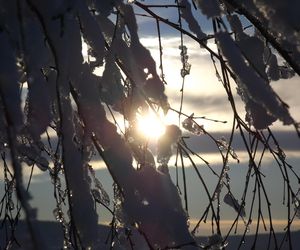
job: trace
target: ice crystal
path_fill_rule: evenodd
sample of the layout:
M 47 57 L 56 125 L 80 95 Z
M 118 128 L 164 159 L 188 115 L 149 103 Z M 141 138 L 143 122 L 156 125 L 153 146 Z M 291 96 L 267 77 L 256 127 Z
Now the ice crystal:
M 106 204 L 104 205 L 109 206 L 110 202 L 110 200 L 109 196 L 105 190 L 102 184 L 96 176 L 94 169 L 93 170 L 92 166 L 88 165 L 88 168 L 91 174 L 92 178 L 92 179 L 94 183 L 95 189 L 94 187 L 91 191 L 94 198 L 96 202 Z
M 216 200 L 220 195 L 221 192 L 224 185 L 224 183 L 228 185 L 229 185 L 230 181 L 230 179 L 228 175 L 228 172 L 230 169 L 228 165 L 226 165 L 223 170 L 221 175 L 220 178 L 219 182 L 212 197 L 212 200 Z
M 56 208 L 53 210 L 53 214 L 55 218 L 58 222 L 62 222 L 63 221 L 62 216 L 63 218 L 63 213 L 61 209 L 57 207 L 58 208 Z
M 8 204 L 9 210 L 14 210 L 15 206 L 15 205 L 12 199 L 9 199 Z
M 200 125 L 195 122 L 193 118 L 194 117 L 189 117 L 185 119 L 182 123 L 183 128 L 194 134 L 199 135 L 200 135 L 205 133 L 203 125 Z
M 106 192 L 104 194 L 101 189 L 97 188 L 98 189 L 92 189 L 92 194 L 96 202 L 101 203 L 102 203 L 108 206 L 110 203 L 110 201 L 109 197 Z
M 144 206 L 148 206 L 149 204 L 148 200 L 144 199 L 143 198 L 142 203 Z
M 222 236 L 218 234 L 214 234 L 214 235 L 208 237 L 206 243 L 201 243 L 200 246 L 205 249 L 212 250 L 224 249 L 228 244 L 228 242 L 223 240 Z
M 183 67 L 181 70 L 181 76 L 184 77 L 185 77 L 185 76 L 190 74 L 191 65 L 192 64 L 188 63 L 188 60 L 189 56 L 187 54 L 187 48 L 184 44 L 183 46 L 179 46 L 180 51 L 181 49 L 180 57 L 181 55 L 181 60 Z
M 232 147 L 230 146 L 229 145 L 225 138 L 223 137 L 222 137 L 216 141 L 218 145 L 220 151 L 225 152 L 227 152 L 228 151 L 232 158 L 238 161 L 239 161 L 238 157 L 236 153 Z
M 297 216 L 300 220 L 300 202 L 298 198 L 296 197 L 295 196 L 293 203 L 294 201 L 294 207 L 296 218 Z
M 36 164 L 39 168 L 40 170 L 45 171 L 49 168 L 48 167 L 49 164 L 46 158 L 41 155 L 41 150 L 37 149 L 37 147 L 31 146 L 19 145 L 18 149 L 20 156 L 19 154 L 19 159 L 24 162 L 28 165 L 30 166 L 34 164 Z

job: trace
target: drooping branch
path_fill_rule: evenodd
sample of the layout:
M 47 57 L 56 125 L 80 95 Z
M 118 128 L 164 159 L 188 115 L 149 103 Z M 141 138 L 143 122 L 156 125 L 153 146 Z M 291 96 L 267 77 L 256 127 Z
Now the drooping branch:
M 228 4 L 229 4 L 235 8 L 237 12 L 245 16 L 260 32 L 266 39 L 280 54 L 299 76 L 300 76 L 300 67 L 299 63 L 295 62 L 295 61 L 291 54 L 286 50 L 283 47 L 277 40 L 277 39 L 268 29 L 258 18 L 251 14 L 251 12 L 246 9 L 239 1 L 233 0 L 224 0 L 222 1 Z

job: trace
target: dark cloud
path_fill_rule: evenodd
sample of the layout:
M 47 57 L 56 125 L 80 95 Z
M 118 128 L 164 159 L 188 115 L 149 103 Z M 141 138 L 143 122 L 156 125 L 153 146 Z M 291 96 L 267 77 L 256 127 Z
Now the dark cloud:
M 186 94 L 184 97 L 184 104 L 185 106 L 194 107 L 194 110 L 199 110 L 215 109 L 219 109 L 220 107 L 224 107 L 224 103 L 228 105 L 228 101 L 227 96 L 215 95 L 217 96 L 207 96 L 199 94 L 200 95 L 190 95 Z M 170 101 L 177 103 L 179 103 L 181 98 L 178 93 L 178 95 L 170 96 Z
M 143 15 L 150 15 L 137 6 L 133 5 L 134 6 L 134 10 L 136 14 L 142 14 L 137 16 L 137 21 L 139 28 L 139 33 L 141 37 L 150 36 L 157 36 L 157 32 L 156 19 L 154 18 L 142 16 Z M 178 23 L 178 14 L 177 10 L 173 6 L 168 8 L 150 8 L 153 12 L 165 19 L 176 24 Z M 211 21 L 206 18 L 206 17 L 202 15 L 200 11 L 192 8 L 194 17 L 199 21 L 197 22 L 201 25 L 201 29 L 205 32 L 212 32 L 212 28 Z M 168 37 L 179 36 L 179 31 L 167 25 L 160 21 L 160 27 L 161 33 L 164 37 Z M 163 5 L 162 1 L 151 1 L 151 5 L 157 4 Z M 182 20 L 182 25 L 184 29 L 188 30 L 188 26 L 184 20 Z
M 205 135 L 196 136 L 187 134 L 190 138 L 186 139 L 187 145 L 193 149 L 193 151 L 201 153 L 217 153 L 217 147 L 215 143 L 211 140 L 209 136 Z M 296 134 L 296 132 L 292 131 L 273 131 L 279 144 L 284 151 L 299 151 L 299 159 L 300 157 L 300 141 Z M 247 151 L 242 138 L 237 131 L 234 135 L 232 146 L 236 151 Z M 223 137 L 228 141 L 230 137 L 230 132 L 212 132 L 211 135 L 216 139 Z M 270 145 L 275 147 L 274 141 L 270 140 Z

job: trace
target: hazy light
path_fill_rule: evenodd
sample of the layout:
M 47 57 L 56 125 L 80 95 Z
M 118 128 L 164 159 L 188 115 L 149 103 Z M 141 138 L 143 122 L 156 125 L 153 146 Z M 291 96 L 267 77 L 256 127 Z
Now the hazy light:
M 137 126 L 139 133 L 140 133 L 149 139 L 156 139 L 160 137 L 165 131 L 165 126 L 163 122 L 161 117 L 153 112 L 150 112 L 146 114 L 139 117 L 138 120 L 138 126 Z

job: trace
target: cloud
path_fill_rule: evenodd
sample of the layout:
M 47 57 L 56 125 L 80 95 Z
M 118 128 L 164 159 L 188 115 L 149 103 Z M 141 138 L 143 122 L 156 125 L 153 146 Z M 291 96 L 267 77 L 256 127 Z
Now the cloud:
M 140 8 L 134 5 L 134 12 L 139 15 L 137 17 L 137 21 L 139 28 L 139 33 L 141 37 L 148 36 L 157 36 L 156 19 L 151 17 L 141 16 L 145 15 L 149 16 L 150 15 Z M 150 8 L 154 13 L 167 20 L 176 24 L 178 24 L 178 12 L 176 8 L 172 7 L 167 8 L 163 7 L 161 8 Z M 207 33 L 212 32 L 212 25 L 211 20 L 209 20 L 201 13 L 199 9 L 192 8 L 193 15 L 196 19 L 201 27 L 202 30 Z M 161 33 L 164 37 L 175 36 L 179 36 L 179 31 L 163 23 L 163 21 L 159 21 Z M 162 1 L 151 1 L 151 5 L 163 5 Z M 185 30 L 188 30 L 188 26 L 186 22 L 182 18 L 182 25 Z
M 187 47 L 188 61 L 191 65 L 191 70 L 190 75 L 186 76 L 184 82 L 184 95 L 183 110 L 187 115 L 194 113 L 198 116 L 205 116 L 216 119 L 218 117 L 224 120 L 231 121 L 233 116 L 232 108 L 230 106 L 226 92 L 222 84 L 218 79 L 209 53 L 189 38 L 185 38 L 184 43 Z M 172 108 L 179 109 L 180 106 L 181 92 L 183 81 L 180 75 L 182 64 L 180 58 L 180 51 L 178 47 L 180 44 L 180 38 L 174 36 L 162 39 L 163 53 L 163 62 L 165 78 L 167 82 L 166 91 Z M 290 113 L 296 121 L 300 121 L 300 114 L 298 111 L 300 108 L 300 101 L 296 90 L 298 87 L 300 78 L 296 76 L 290 79 L 271 82 L 271 85 L 277 93 L 280 98 L 290 106 Z M 142 41 L 150 50 L 156 62 L 159 62 L 158 41 L 155 37 L 141 39 Z M 245 111 L 244 104 L 241 99 L 237 94 L 235 81 L 231 80 L 231 87 L 235 102 L 236 108 L 242 119 L 245 117 Z M 281 122 L 275 122 L 272 128 L 276 130 L 293 130 L 293 126 L 283 126 Z M 228 122 L 227 126 L 221 126 L 214 124 L 207 124 L 215 131 L 220 130 L 228 130 L 232 128 Z M 211 39 L 207 45 L 215 51 L 216 46 Z
M 296 132 L 284 131 L 273 131 L 274 134 L 279 144 L 283 150 L 288 151 L 298 151 L 300 154 L 300 141 L 296 136 Z M 190 135 L 189 139 L 185 140 L 188 144 L 195 152 L 199 152 L 208 153 L 216 152 L 216 146 L 213 142 L 208 136 L 204 135 L 198 136 Z M 245 151 L 246 149 L 242 138 L 237 131 L 234 135 L 232 146 L 236 151 Z M 230 136 L 229 132 L 223 131 L 225 132 L 212 132 L 211 135 L 216 139 L 223 137 L 229 141 Z M 271 139 L 269 144 L 275 146 Z M 258 148 L 261 149 L 261 147 Z

